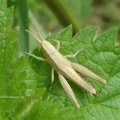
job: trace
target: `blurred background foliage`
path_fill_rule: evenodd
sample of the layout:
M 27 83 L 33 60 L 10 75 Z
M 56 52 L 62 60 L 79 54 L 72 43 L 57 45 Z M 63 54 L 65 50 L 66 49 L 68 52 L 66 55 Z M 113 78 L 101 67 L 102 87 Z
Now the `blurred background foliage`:
M 45 37 L 49 32 L 53 34 L 55 34 L 62 28 L 69 25 L 70 24 L 72 24 L 73 28 L 73 35 L 81 29 L 92 25 L 99 26 L 99 32 L 100 32 L 112 27 L 116 27 L 120 28 L 120 0 L 70 0 L 7 0 L 8 7 L 13 6 L 14 6 L 14 20 L 13 27 L 17 26 L 19 23 L 20 27 L 20 48 L 23 52 L 26 51 L 32 51 L 37 45 L 33 40 L 31 41 L 28 40 L 28 35 L 25 31 L 25 29 L 28 29 L 29 25 L 33 24 L 38 27 L 40 33 Z M 118 38 L 119 40 L 119 35 Z

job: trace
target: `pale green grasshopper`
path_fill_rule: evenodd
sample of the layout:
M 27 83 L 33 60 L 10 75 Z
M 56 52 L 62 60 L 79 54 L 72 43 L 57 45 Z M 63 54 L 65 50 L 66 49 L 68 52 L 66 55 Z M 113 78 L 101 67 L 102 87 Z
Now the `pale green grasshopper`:
M 51 43 L 50 43 L 44 39 L 39 35 L 39 37 L 35 36 L 34 34 L 27 30 L 25 30 L 29 33 L 40 43 L 41 47 L 42 50 L 46 58 L 42 58 L 34 55 L 30 53 L 25 53 L 41 61 L 46 61 L 50 63 L 52 67 L 51 76 L 51 80 L 53 83 L 54 79 L 54 72 L 55 70 L 58 74 L 59 79 L 62 86 L 69 97 L 74 104 L 77 108 L 80 108 L 80 105 L 77 100 L 72 89 L 65 78 L 65 77 L 75 83 L 79 86 L 83 88 L 87 91 L 94 95 L 96 95 L 96 91 L 92 86 L 82 79 L 78 72 L 88 76 L 101 82 L 102 83 L 106 83 L 106 81 L 100 77 L 96 75 L 96 74 L 89 70 L 85 67 L 79 64 L 75 63 L 72 62 L 67 59 L 68 58 L 76 57 L 81 50 L 77 51 L 76 53 L 72 55 L 68 55 L 64 56 L 59 52 L 60 43 L 59 41 L 56 49 Z

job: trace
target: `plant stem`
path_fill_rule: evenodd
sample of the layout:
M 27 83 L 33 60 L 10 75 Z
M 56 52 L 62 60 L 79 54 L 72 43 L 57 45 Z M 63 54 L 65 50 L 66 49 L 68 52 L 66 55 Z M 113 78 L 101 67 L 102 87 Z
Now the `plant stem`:
M 28 7 L 27 0 L 19 0 L 18 5 L 19 18 L 20 30 L 20 48 L 22 52 L 28 51 L 27 52 L 29 51 L 29 44 L 28 33 L 24 31 L 27 29 L 28 29 Z
M 69 26 L 67 25 L 72 24 L 73 28 L 73 33 L 79 32 L 78 31 L 80 28 L 80 24 L 76 17 L 75 17 L 73 13 L 72 15 L 72 12 L 67 5 L 65 1 L 61 0 L 45 0 L 46 3 L 55 14 L 63 25 L 65 26 Z

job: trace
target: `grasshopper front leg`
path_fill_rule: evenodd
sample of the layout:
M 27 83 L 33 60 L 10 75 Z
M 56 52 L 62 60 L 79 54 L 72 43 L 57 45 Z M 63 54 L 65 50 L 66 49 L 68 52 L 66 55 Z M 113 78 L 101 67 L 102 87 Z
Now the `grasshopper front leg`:
M 52 67 L 51 76 L 51 85 L 54 81 L 54 71 L 55 71 Z
M 67 94 L 71 100 L 75 105 L 77 108 L 80 108 L 80 105 L 77 100 L 72 89 L 64 77 L 63 75 L 62 77 L 62 75 L 58 73 L 59 79 L 62 86 Z
M 73 54 L 69 55 L 65 55 L 66 58 L 73 58 L 77 56 L 82 50 L 83 52 L 83 48 L 79 50 Z
M 59 52 L 60 45 L 60 41 L 57 41 L 57 49 Z
M 45 58 L 39 57 L 33 54 L 29 53 L 24 53 L 38 60 L 42 61 L 46 61 L 46 59 Z
M 39 57 L 33 54 L 29 53 L 24 53 L 38 60 L 43 61 L 47 61 L 45 58 Z M 55 82 L 54 81 L 54 69 L 52 67 L 51 76 L 51 83 Z

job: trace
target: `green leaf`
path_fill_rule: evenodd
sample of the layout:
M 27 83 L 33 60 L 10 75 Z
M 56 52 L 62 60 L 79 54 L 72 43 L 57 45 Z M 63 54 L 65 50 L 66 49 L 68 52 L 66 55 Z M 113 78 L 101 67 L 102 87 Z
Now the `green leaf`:
M 115 119 L 119 119 L 120 105 L 119 103 L 120 99 L 120 67 L 120 46 L 115 46 L 115 42 L 117 35 L 117 29 L 115 28 L 111 29 L 104 33 L 98 36 L 96 36 L 96 27 L 90 27 L 81 31 L 79 31 L 73 38 L 72 35 L 72 31 L 71 26 L 69 26 L 60 32 L 59 32 L 55 39 L 59 40 L 61 42 L 60 51 L 63 55 L 70 54 L 75 52 L 81 48 L 85 49 L 75 58 L 70 60 L 80 64 L 81 64 L 85 66 L 89 69 L 94 72 L 98 75 L 107 80 L 107 84 L 103 85 L 88 77 L 84 76 L 82 76 L 85 80 L 92 84 L 96 89 L 98 94 L 98 97 L 91 96 L 89 93 L 70 82 L 70 84 L 74 91 L 82 107 L 78 110 L 72 110 L 72 112 L 76 118 L 80 119 L 91 120 L 95 119 L 102 120 L 108 119 L 112 120 Z M 53 85 L 50 85 L 50 67 L 48 63 L 41 62 L 37 61 L 38 60 L 32 60 L 32 65 L 37 66 L 33 68 L 35 69 L 34 70 L 40 71 L 36 73 L 39 74 L 39 79 L 40 79 L 37 84 L 42 84 L 39 87 L 47 86 L 47 90 L 46 95 L 47 96 L 51 95 L 55 100 L 59 102 L 61 101 L 65 106 L 65 109 L 74 105 L 71 102 L 60 84 L 60 83 L 56 73 L 55 76 L 55 81 Z M 40 82 L 43 80 L 42 74 L 44 77 L 44 82 Z M 38 51 L 36 50 L 35 54 L 38 55 Z M 38 65 L 38 62 L 39 62 L 40 65 Z

